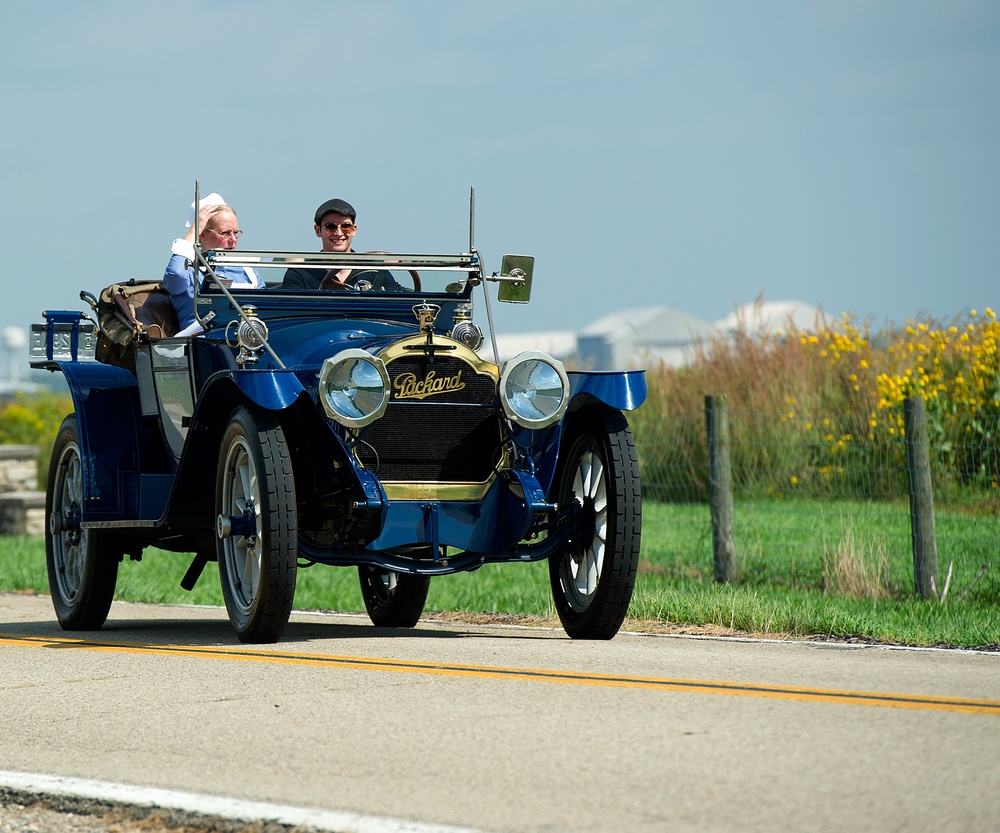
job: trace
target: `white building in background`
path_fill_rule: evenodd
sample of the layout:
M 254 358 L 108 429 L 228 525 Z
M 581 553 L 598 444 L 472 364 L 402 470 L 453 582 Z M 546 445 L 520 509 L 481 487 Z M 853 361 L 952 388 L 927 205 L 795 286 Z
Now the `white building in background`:
M 27 356 L 28 333 L 26 328 L 12 327 L 5 327 L 2 332 L 2 345 L 6 356 L 6 374 L 0 381 L 0 396 L 10 396 L 18 392 L 30 392 L 36 390 L 39 386 L 33 383 L 22 380 L 21 368 Z
M 576 331 L 558 330 L 552 331 L 505 334 L 497 334 L 497 348 L 499 355 L 499 364 L 525 351 L 542 351 L 565 362 L 576 353 L 578 337 Z M 488 338 L 483 349 L 486 353 L 491 352 Z
M 709 322 L 669 306 L 630 308 L 602 317 L 578 333 L 576 364 L 581 367 L 598 370 L 609 369 L 623 369 L 656 365 L 679 366 L 689 362 L 692 346 L 713 336 L 715 330 Z
M 812 332 L 822 323 L 822 311 L 815 306 L 797 301 L 759 302 L 742 305 L 728 316 L 713 323 L 669 306 L 630 308 L 606 315 L 579 331 L 564 330 L 497 335 L 497 348 L 501 362 L 527 350 L 543 350 L 571 367 L 604 370 L 660 366 L 679 367 L 690 361 L 697 345 L 707 343 L 714 338 L 734 338 L 739 331 L 755 337 L 786 330 L 790 323 L 798 330 Z
M 797 331 L 812 332 L 823 325 L 822 311 L 817 307 L 801 301 L 780 301 L 766 302 L 762 301 L 742 305 L 714 325 L 728 335 L 735 335 L 742 330 L 747 335 L 760 337 L 766 334 L 787 330 L 790 323 Z

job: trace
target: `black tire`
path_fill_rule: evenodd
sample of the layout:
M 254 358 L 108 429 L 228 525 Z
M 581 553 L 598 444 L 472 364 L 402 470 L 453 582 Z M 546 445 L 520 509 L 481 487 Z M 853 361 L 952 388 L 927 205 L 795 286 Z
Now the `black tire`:
M 233 411 L 222 440 L 216 478 L 217 552 L 222 589 L 230 621 L 240 641 L 247 643 L 275 642 L 279 639 L 290 617 L 295 592 L 297 551 L 297 521 L 294 483 L 286 439 L 276 419 L 269 414 L 253 412 L 242 406 Z
M 359 566 L 359 579 L 366 609 L 373 624 L 380 627 L 403 628 L 415 627 L 423 611 L 430 585 L 430 577 L 389 571 L 367 566 Z
M 575 501 L 578 507 L 576 535 L 564 552 L 552 556 L 549 563 L 551 584 L 559 619 L 569 636 L 579 639 L 610 639 L 617 633 L 626 615 L 633 591 L 639 558 L 641 530 L 641 495 L 637 456 L 628 423 L 620 412 L 605 408 L 594 408 L 571 417 L 562 442 L 558 469 L 554 483 L 555 499 L 562 508 Z
M 81 528 L 84 471 L 80 448 L 78 423 L 75 415 L 69 415 L 61 424 L 53 449 L 47 481 L 46 498 L 46 560 L 51 598 L 59 624 L 65 630 L 99 630 L 106 620 L 113 600 L 121 554 L 107 547 L 107 538 L 96 530 Z

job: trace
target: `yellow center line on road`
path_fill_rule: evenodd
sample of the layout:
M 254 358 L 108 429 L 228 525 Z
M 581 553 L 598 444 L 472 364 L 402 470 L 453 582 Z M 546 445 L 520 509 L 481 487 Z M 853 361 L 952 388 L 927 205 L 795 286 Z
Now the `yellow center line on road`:
M 942 697 L 918 694 L 856 691 L 722 681 L 677 679 L 639 676 L 597 674 L 568 671 L 443 663 L 411 660 L 265 650 L 249 648 L 201 647 L 196 646 L 106 641 L 65 637 L 40 637 L 0 633 L 0 645 L 43 648 L 98 651 L 229 660 L 438 675 L 673 691 L 884 707 L 1000 715 L 1000 701 Z

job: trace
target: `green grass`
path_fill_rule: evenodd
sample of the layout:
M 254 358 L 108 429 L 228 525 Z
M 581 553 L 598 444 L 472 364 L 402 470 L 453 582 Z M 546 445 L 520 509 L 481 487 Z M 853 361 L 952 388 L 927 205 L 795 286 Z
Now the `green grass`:
M 755 500 L 736 504 L 737 583 L 722 586 L 713 581 L 711 530 L 706 506 L 645 502 L 640 568 L 626 629 L 677 630 L 800 637 L 820 636 L 890 643 L 1000 648 L 1000 577 L 995 520 L 984 526 L 961 516 L 938 513 L 939 572 L 942 590 L 949 563 L 953 574 L 944 600 L 924 601 L 914 595 L 906 507 L 845 502 L 829 503 L 801 500 Z M 550 618 L 554 616 L 546 564 L 487 565 L 475 572 L 434 578 L 425 611 Z M 210 563 L 191 594 L 178 587 L 191 557 L 150 549 L 140 562 L 124 562 L 120 568 L 116 597 L 130 601 L 223 605 L 216 565 Z M 298 609 L 364 611 L 355 568 L 316 566 L 300 570 L 294 606 Z M 0 538 L 0 590 L 48 593 L 43 540 L 23 537 Z

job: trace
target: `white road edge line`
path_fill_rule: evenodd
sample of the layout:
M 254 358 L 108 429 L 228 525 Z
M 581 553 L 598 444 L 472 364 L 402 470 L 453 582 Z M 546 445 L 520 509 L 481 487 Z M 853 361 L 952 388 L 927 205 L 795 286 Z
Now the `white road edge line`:
M 167 808 L 238 821 L 268 821 L 291 826 L 302 826 L 335 833 L 484 833 L 475 829 L 417 822 L 345 812 L 253 801 L 71 777 L 0 770 L 0 787 L 43 795 L 76 797 L 130 805 Z

